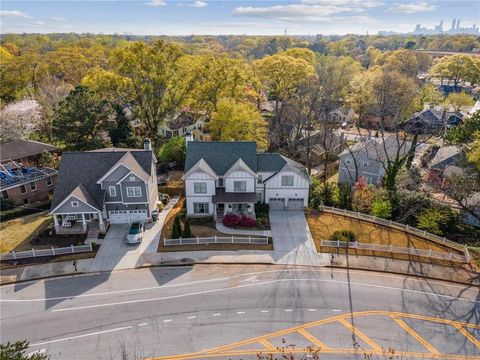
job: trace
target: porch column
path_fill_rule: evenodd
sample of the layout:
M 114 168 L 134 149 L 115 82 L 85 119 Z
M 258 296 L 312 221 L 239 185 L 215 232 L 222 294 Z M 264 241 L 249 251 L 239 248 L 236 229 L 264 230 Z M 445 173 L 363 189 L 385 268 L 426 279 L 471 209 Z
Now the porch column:
M 53 214 L 54 224 L 55 227 L 58 227 L 59 225 L 58 219 L 56 214 Z
M 86 222 L 85 215 L 86 214 L 82 213 L 82 222 L 83 230 L 86 231 L 87 229 L 87 224 Z
M 98 212 L 99 225 L 99 229 L 101 233 L 105 233 L 105 226 L 103 218 L 103 214 L 100 212 Z

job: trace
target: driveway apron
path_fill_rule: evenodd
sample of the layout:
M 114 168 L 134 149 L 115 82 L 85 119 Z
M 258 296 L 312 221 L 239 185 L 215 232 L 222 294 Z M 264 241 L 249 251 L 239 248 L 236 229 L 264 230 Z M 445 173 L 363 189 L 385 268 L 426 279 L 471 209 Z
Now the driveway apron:
M 275 262 L 279 264 L 304 265 L 308 265 L 321 266 L 330 265 L 330 260 L 328 255 L 317 252 L 303 211 L 270 211 L 270 221 L 274 247 Z

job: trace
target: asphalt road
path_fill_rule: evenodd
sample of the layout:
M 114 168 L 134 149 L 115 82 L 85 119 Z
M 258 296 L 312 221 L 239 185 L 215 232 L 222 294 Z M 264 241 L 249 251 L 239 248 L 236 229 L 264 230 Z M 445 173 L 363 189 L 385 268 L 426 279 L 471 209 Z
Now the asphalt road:
M 29 339 L 32 350 L 50 354 L 52 359 L 123 359 L 123 349 L 133 359 L 162 356 L 172 359 L 173 355 L 198 352 L 194 355 L 177 358 L 201 358 L 256 359 L 258 353 L 276 353 L 278 347 L 300 354 L 309 346 L 323 350 L 322 359 L 361 358 L 369 351 L 379 359 L 389 349 L 404 358 L 480 359 L 480 293 L 478 288 L 401 276 L 355 271 L 251 265 L 246 266 L 198 265 L 190 267 L 140 269 L 53 279 L 1 286 L 1 342 Z

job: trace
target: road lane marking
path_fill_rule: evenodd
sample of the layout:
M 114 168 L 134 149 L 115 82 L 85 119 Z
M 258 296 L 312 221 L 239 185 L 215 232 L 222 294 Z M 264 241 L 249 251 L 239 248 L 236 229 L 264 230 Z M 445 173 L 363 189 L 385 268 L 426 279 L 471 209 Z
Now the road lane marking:
M 353 286 L 370 287 L 385 289 L 396 290 L 402 292 L 434 296 L 451 300 L 458 300 L 475 303 L 480 303 L 480 300 L 472 300 L 454 296 L 433 293 L 416 290 L 398 288 L 387 286 L 353 282 L 318 279 L 308 279 L 294 278 L 290 279 L 278 279 L 255 283 L 251 283 L 229 287 L 200 291 L 188 293 L 155 298 L 132 300 L 118 302 L 99 304 L 80 306 L 67 308 L 53 309 L 52 312 L 80 310 L 101 307 L 139 303 L 156 301 L 173 299 L 191 296 L 227 291 L 249 287 L 268 285 L 283 282 L 313 282 L 328 283 L 341 284 Z
M 213 314 L 212 315 L 212 316 L 217 317 L 217 316 L 221 316 L 221 313 L 215 313 Z
M 196 316 L 191 316 L 187 317 L 187 319 L 195 319 L 198 317 Z
M 318 310 L 316 309 L 307 309 L 307 311 L 312 312 L 314 312 Z
M 237 311 L 237 314 L 241 315 L 239 314 L 245 314 L 245 312 L 243 311 Z
M 265 339 L 263 339 L 258 342 L 263 345 L 268 351 L 276 350 L 276 347 L 267 340 Z
M 285 329 L 225 345 L 188 354 L 171 355 L 152 358 L 150 360 L 196 359 L 217 358 L 251 355 L 254 357 L 258 355 L 259 350 L 245 349 L 248 345 L 261 344 L 270 339 L 283 336 L 297 332 L 303 335 L 311 333 L 307 330 L 318 326 L 335 323 L 342 319 L 349 319 L 353 317 L 384 316 L 388 319 L 392 316 L 400 318 L 408 318 L 419 319 L 435 323 L 441 323 L 453 325 L 456 324 L 468 328 L 480 329 L 480 325 L 460 322 L 438 318 L 428 317 L 421 315 L 396 312 L 382 311 L 361 311 L 363 312 L 346 313 Z M 455 360 L 480 360 L 479 356 L 464 354 L 436 354 L 429 352 L 415 352 L 393 349 L 399 358 L 411 358 Z M 319 354 L 337 354 L 345 356 L 347 354 L 358 355 L 358 349 L 354 348 L 330 348 L 326 347 L 319 350 Z M 288 347 L 288 353 L 297 354 L 311 354 L 311 351 L 307 348 Z M 382 358 L 389 352 L 384 349 L 378 350 L 368 350 L 368 354 Z M 285 355 L 285 349 L 279 348 L 267 351 L 272 354 Z M 300 330 L 304 330 L 303 334 Z
M 149 324 L 147 323 L 142 323 L 137 325 L 140 327 L 145 326 Z
M 293 312 L 293 309 L 286 309 L 283 311 L 288 312 Z
M 118 331 L 127 330 L 133 328 L 133 326 L 127 326 L 125 327 L 120 327 L 118 328 L 101 331 L 90 333 L 75 336 L 64 338 L 54 340 L 35 343 L 28 345 L 31 346 L 38 346 L 48 344 L 65 341 L 91 336 L 97 335 L 114 332 Z
M 167 319 L 163 320 L 163 323 L 167 323 L 172 321 L 172 319 Z
M 380 346 L 378 345 L 359 329 L 351 324 L 351 323 L 344 318 L 338 320 L 342 325 L 352 332 L 352 334 L 356 335 L 357 336 L 370 346 L 374 351 L 380 351 L 382 350 Z
M 262 310 L 259 312 L 263 313 L 267 313 L 270 311 L 268 310 Z
M 47 349 L 45 348 L 41 348 L 43 349 L 36 350 L 31 352 L 27 354 L 27 357 L 30 357 L 34 355 L 44 354 L 45 353 Z
M 439 355 L 441 353 L 423 338 L 415 331 L 402 320 L 394 316 L 390 317 L 401 327 L 408 333 L 412 336 L 423 346 L 427 349 L 433 354 L 435 354 Z
M 316 346 L 320 349 L 325 350 L 330 348 L 320 341 L 305 329 L 298 329 L 297 332 L 306 338 L 310 341 Z
M 464 336 L 476 346 L 479 348 L 480 348 L 480 341 L 478 340 L 469 332 L 462 326 L 458 324 L 454 324 L 453 326 Z
M 332 312 L 340 312 L 343 310 L 337 309 L 333 309 Z
M 0 297 L 0 302 L 33 302 L 38 301 L 61 300 L 73 299 L 77 298 L 99 296 L 135 292 L 154 290 L 173 287 L 189 286 L 197 284 L 229 280 L 240 277 L 251 275 L 291 272 L 295 273 L 302 272 L 314 273 L 317 272 L 346 274 L 347 272 L 359 274 L 364 274 L 368 272 L 369 276 L 384 278 L 392 278 L 412 281 L 414 280 L 443 286 L 464 289 L 472 287 L 471 285 L 463 285 L 453 284 L 447 281 L 437 281 L 409 276 L 402 276 L 387 274 L 381 274 L 365 270 L 328 269 L 297 269 L 293 269 L 273 270 L 245 273 L 229 277 L 225 277 L 188 282 L 176 284 L 168 284 L 150 287 L 133 289 L 119 290 L 114 291 L 88 294 L 71 295 L 65 296 L 45 298 L 25 299 L 4 299 Z M 1 285 L 0 288 L 14 287 L 16 284 L 7 284 L 5 285 Z M 86 277 L 88 274 L 82 275 L 74 275 L 78 277 Z M 35 282 L 38 280 L 33 280 L 25 283 Z M 41 279 L 40 283 L 46 281 Z M 458 298 L 461 300 L 468 300 L 466 299 Z M 432 295 L 430 292 L 426 294 Z

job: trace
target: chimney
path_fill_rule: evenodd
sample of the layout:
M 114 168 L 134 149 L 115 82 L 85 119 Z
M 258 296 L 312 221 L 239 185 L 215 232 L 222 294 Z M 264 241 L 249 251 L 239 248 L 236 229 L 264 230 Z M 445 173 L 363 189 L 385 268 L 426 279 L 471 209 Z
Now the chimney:
M 152 149 L 151 142 L 149 138 L 145 138 L 143 144 L 144 142 L 144 150 L 147 151 L 151 151 Z
M 193 139 L 193 135 L 191 131 L 187 131 L 184 136 L 185 136 L 186 143 L 186 147 L 188 146 L 188 142 L 195 140 Z

